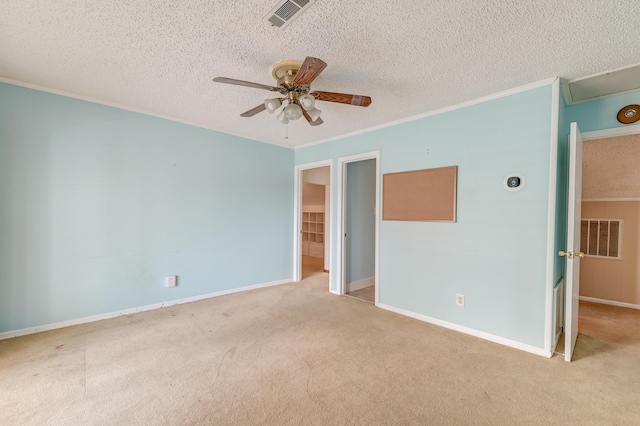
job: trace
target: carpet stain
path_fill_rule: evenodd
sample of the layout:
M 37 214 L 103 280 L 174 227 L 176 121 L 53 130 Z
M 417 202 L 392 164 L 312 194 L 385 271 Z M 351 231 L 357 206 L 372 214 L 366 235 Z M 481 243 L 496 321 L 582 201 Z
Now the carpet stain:
M 560 355 L 548 359 L 389 312 L 347 297 L 329 294 L 327 274 L 299 283 L 286 284 L 203 301 L 169 310 L 148 311 L 126 320 L 118 318 L 0 341 L 0 424 L 38 425 L 45 424 L 179 424 L 260 425 L 480 425 L 640 425 L 640 399 L 640 311 L 580 304 L 580 333 L 576 345 L 577 362 L 566 363 Z M 611 331 L 609 317 L 622 317 Z M 601 319 L 600 309 L 606 309 L 610 316 Z

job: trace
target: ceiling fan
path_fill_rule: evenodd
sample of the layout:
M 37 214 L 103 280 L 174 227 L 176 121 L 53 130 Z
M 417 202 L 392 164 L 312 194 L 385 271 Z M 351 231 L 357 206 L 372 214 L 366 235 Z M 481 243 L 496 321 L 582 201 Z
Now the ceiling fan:
M 283 105 L 285 106 L 276 118 L 283 124 L 287 124 L 290 120 L 297 120 L 303 116 L 313 127 L 324 123 L 320 117 L 321 111 L 314 106 L 316 100 L 366 107 L 370 105 L 372 101 L 369 96 L 365 96 L 330 92 L 320 91 L 311 91 L 310 86 L 327 65 L 324 61 L 313 57 L 307 57 L 303 62 L 292 60 L 287 60 L 276 63 L 271 68 L 271 74 L 277 82 L 277 86 L 272 86 L 224 77 L 217 77 L 212 80 L 215 82 L 238 85 L 266 90 L 278 93 L 284 97 L 268 99 L 263 103 L 241 114 L 242 117 L 251 117 L 265 110 L 272 114 Z

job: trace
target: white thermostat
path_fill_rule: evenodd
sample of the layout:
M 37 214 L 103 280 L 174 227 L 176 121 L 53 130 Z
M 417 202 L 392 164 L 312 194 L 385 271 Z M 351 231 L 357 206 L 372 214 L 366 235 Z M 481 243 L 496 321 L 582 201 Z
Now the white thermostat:
M 523 188 L 525 184 L 525 179 L 523 175 L 514 173 L 509 175 L 505 178 L 503 183 L 506 190 L 511 191 L 517 191 Z

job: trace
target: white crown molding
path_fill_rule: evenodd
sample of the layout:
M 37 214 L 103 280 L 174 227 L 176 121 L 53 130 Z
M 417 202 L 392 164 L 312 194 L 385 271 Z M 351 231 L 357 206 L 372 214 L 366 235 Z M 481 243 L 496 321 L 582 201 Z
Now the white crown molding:
M 154 117 L 195 127 L 217 132 L 217 133 L 226 134 L 253 141 L 261 142 L 285 148 L 293 149 L 288 145 L 278 144 L 270 141 L 258 139 L 245 135 L 237 133 L 225 132 L 212 128 L 193 123 L 185 120 L 182 120 L 145 110 L 113 102 L 106 101 L 86 96 L 38 85 L 0 76 L 0 83 L 4 83 L 25 88 L 44 92 L 61 96 L 93 103 Z
M 298 149 L 355 136 L 413 121 L 428 117 L 433 116 L 460 109 L 520 93 L 550 85 L 559 80 L 558 76 L 532 83 L 507 90 L 450 106 L 438 109 L 417 115 L 390 122 L 338 136 L 294 147 Z
M 267 287 L 284 284 L 292 282 L 290 279 L 274 281 L 244 287 L 179 299 L 112 312 L 86 317 L 59 322 L 0 333 L 0 340 L 32 334 L 77 325 L 138 313 L 181 304 L 193 302 L 210 298 Z
M 244 134 L 227 132 L 193 123 L 185 120 L 181 120 L 149 111 L 116 103 L 98 99 L 61 90 L 46 87 L 35 84 L 0 76 L 0 83 L 4 83 L 89 102 L 129 111 L 209 130 L 250 140 L 290 149 L 298 149 L 358 135 L 385 128 L 452 111 L 519 93 L 550 85 L 557 81 L 558 77 L 543 80 L 514 88 L 468 101 L 398 120 L 365 129 L 342 135 L 294 147 L 269 141 L 265 139 L 257 139 Z

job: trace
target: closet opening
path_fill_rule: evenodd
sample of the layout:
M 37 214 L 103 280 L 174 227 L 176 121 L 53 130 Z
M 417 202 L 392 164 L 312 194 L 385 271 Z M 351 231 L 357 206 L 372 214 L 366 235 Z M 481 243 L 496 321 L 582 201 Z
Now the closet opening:
M 294 281 L 299 281 L 323 274 L 329 282 L 328 273 L 330 271 L 331 257 L 330 230 L 331 222 L 331 160 L 296 166 L 295 171 L 295 203 L 294 215 L 295 219 L 294 240 L 294 269 L 293 273 Z M 331 287 L 329 283 L 329 291 Z

